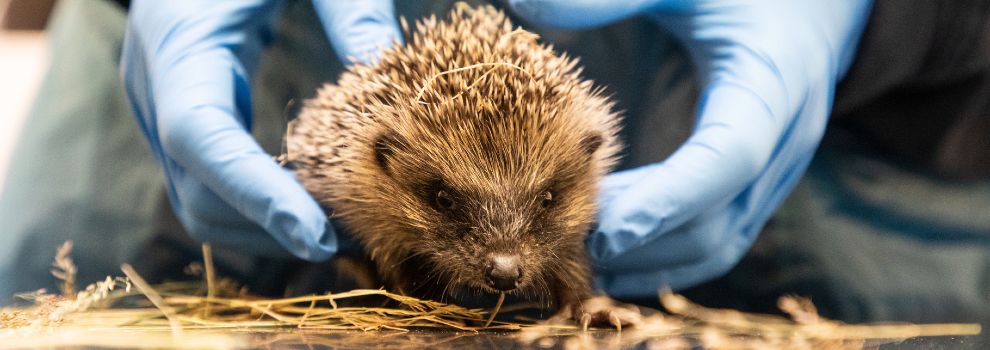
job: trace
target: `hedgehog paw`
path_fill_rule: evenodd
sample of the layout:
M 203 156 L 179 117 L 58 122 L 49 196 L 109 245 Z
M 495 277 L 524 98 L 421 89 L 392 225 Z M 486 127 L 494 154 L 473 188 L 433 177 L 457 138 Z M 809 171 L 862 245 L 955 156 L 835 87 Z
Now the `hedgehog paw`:
M 606 296 L 595 296 L 565 306 L 555 315 L 548 320 L 551 323 L 559 324 L 573 321 L 582 327 L 585 331 L 590 327 L 613 327 L 620 332 L 623 328 L 634 327 L 641 324 L 643 318 L 638 308 L 633 305 L 620 303 Z

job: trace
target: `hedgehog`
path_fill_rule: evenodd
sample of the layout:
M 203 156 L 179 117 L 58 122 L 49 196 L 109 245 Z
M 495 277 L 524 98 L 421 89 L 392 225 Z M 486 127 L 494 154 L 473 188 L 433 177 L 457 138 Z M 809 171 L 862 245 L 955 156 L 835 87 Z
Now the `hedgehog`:
M 332 211 L 331 216 L 364 247 L 384 287 L 409 295 L 437 300 L 465 291 L 538 299 L 559 310 L 552 319 L 572 319 L 583 324 L 634 325 L 639 313 L 594 292 L 584 241 L 596 214 L 597 183 L 616 164 L 621 146 L 617 136 L 620 117 L 601 88 L 582 78 L 576 59 L 556 54 L 552 46 L 539 43 L 536 35 L 513 26 L 503 12 L 490 6 L 475 8 L 457 6 L 444 21 L 432 16 L 417 22 L 413 31 L 403 19 L 402 25 L 408 43 L 384 50 L 376 63 L 351 65 L 334 84 L 322 85 L 314 98 L 305 101 L 297 118 L 290 123 L 286 156 L 301 183 L 316 199 Z

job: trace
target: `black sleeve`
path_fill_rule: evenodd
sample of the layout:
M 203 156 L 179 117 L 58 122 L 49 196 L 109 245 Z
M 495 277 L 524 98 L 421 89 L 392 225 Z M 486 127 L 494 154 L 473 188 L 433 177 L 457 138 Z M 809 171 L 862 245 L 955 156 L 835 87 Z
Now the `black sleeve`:
M 847 75 L 837 89 L 832 119 L 833 126 L 846 129 L 870 142 L 878 150 L 890 153 L 945 175 L 957 177 L 990 176 L 990 0 L 876 0 L 855 60 Z

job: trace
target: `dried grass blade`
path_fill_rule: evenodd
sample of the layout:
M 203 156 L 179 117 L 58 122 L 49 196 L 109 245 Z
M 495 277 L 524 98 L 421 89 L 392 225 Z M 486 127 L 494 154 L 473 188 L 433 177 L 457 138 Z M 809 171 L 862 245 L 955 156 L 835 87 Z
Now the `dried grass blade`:
M 503 291 L 500 295 L 498 300 L 494 308 L 494 309 L 489 316 L 489 317 L 482 328 L 486 328 L 489 327 L 501 308 L 503 303 L 505 299 L 505 294 Z
M 419 90 L 414 100 L 415 102 L 423 104 L 422 98 L 426 91 L 432 84 L 438 78 L 445 75 L 474 69 L 482 67 L 491 66 L 497 67 L 502 66 L 517 69 L 530 75 L 529 71 L 517 65 L 506 62 L 485 62 L 452 69 L 435 74 L 430 77 Z
M 207 302 L 204 308 L 204 313 L 207 317 L 212 313 L 210 302 L 216 295 L 215 271 L 211 246 L 209 243 L 202 243 L 202 250 L 204 262 L 205 274 L 207 288 Z
M 125 263 L 120 267 L 124 273 L 143 294 L 156 306 L 169 321 L 173 336 L 182 336 L 182 328 L 181 324 L 176 316 L 173 308 L 164 302 L 162 298 L 130 265 Z

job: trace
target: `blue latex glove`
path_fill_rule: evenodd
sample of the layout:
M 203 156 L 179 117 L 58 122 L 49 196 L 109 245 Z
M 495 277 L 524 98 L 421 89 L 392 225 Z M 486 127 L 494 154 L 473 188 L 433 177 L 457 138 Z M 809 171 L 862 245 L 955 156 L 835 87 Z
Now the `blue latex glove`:
M 230 1 L 132 0 L 122 57 L 122 69 L 127 91 L 139 123 L 154 152 L 163 165 L 172 206 L 185 227 L 194 238 L 258 254 L 285 255 L 286 250 L 299 257 L 315 261 L 328 259 L 338 250 L 337 236 L 321 208 L 293 177 L 291 173 L 278 166 L 250 135 L 251 115 L 250 75 L 266 40 L 270 40 L 273 23 L 280 8 L 280 1 L 246 0 Z M 399 36 L 391 0 L 358 1 L 314 0 L 314 5 L 339 56 L 371 61 L 379 48 L 389 47 Z
M 647 15 L 686 45 L 702 88 L 693 135 L 671 156 L 663 162 L 612 174 L 603 182 L 598 230 L 588 238 L 588 249 L 598 269 L 597 283 L 612 295 L 622 297 L 654 297 L 658 287 L 685 288 L 720 276 L 736 264 L 752 243 L 764 223 L 785 198 L 805 170 L 823 134 L 829 114 L 836 85 L 850 65 L 872 3 L 867 0 L 832 1 L 762 0 L 689 1 L 653 0 L 628 2 L 579 0 L 515 0 L 509 4 L 520 16 L 542 25 L 572 28 L 599 26 L 634 15 Z

